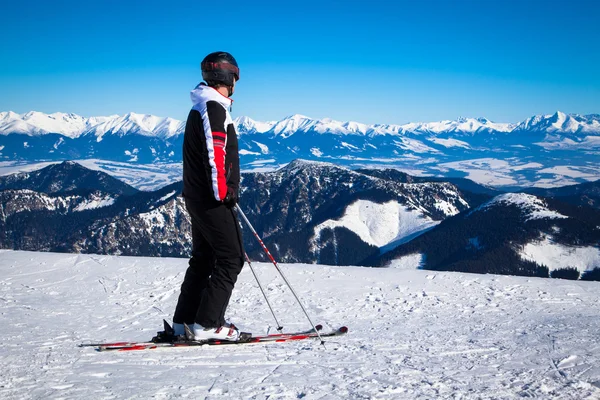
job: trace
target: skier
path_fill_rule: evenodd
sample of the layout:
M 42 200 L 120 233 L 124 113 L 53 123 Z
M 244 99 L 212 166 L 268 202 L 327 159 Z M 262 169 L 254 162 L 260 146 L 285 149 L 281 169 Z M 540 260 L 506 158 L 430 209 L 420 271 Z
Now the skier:
M 184 136 L 183 153 L 183 195 L 192 226 L 192 254 L 173 318 L 175 335 L 185 335 L 184 323 L 188 325 L 196 340 L 216 339 L 234 341 L 238 340 L 240 331 L 232 324 L 227 324 L 224 317 L 235 283 L 244 263 L 241 230 L 233 208 L 238 201 L 240 175 L 237 135 L 229 112 L 236 83 L 239 79 L 239 67 L 233 56 L 226 52 L 215 52 L 206 56 L 200 65 L 205 83 L 201 83 L 191 92 L 192 108 L 187 119 Z

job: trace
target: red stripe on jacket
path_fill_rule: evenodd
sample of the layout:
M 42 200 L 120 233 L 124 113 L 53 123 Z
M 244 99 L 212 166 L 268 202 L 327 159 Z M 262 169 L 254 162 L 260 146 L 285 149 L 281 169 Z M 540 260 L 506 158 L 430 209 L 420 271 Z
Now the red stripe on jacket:
M 226 138 L 226 134 L 222 132 L 212 132 L 213 138 L 214 160 L 217 168 L 217 172 L 218 194 L 220 199 L 223 200 L 225 199 L 227 192 L 227 186 L 225 168 L 225 158 L 226 154 L 225 149 L 225 142 L 223 138 Z

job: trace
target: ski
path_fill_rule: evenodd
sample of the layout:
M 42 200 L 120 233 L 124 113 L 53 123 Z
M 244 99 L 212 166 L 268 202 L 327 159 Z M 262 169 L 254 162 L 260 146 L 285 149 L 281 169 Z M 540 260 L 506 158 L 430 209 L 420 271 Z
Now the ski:
M 111 347 L 127 347 L 149 345 L 161 342 L 165 342 L 170 343 L 175 341 L 169 339 L 174 336 L 173 329 L 167 321 L 163 319 L 164 331 L 158 333 L 156 337 L 149 341 L 138 342 L 132 341 L 109 342 L 89 343 L 83 343 L 79 344 L 79 347 L 101 347 L 106 348 Z M 265 335 L 262 337 L 267 338 L 275 338 L 283 336 L 288 336 L 291 334 L 279 332 Z M 296 335 L 303 334 L 307 334 L 315 331 L 312 329 L 294 333 Z M 242 333 L 243 337 L 247 341 L 252 334 Z M 322 325 L 317 325 L 316 329 L 320 331 L 322 329 Z M 184 341 L 186 340 L 178 340 L 178 342 Z
M 320 338 L 318 334 L 313 330 L 310 332 L 303 332 L 269 335 L 253 337 L 247 339 L 235 341 L 222 341 L 218 340 L 198 341 L 183 341 L 158 343 L 150 342 L 127 346 L 118 346 L 114 347 L 106 346 L 97 347 L 97 351 L 125 351 L 148 350 L 160 348 L 209 346 L 228 345 L 237 345 L 257 343 L 265 343 L 274 342 L 278 343 L 316 338 Z M 328 337 L 339 336 L 348 332 L 347 327 L 342 327 L 334 331 L 320 334 L 321 338 Z
M 196 341 L 183 340 L 172 342 L 123 342 L 96 344 L 96 350 L 101 351 L 126 351 L 147 350 L 168 347 L 187 347 L 206 346 L 229 345 L 235 345 L 259 343 L 296 341 L 320 337 L 314 330 L 306 331 L 287 333 L 280 333 L 257 336 L 245 336 L 242 340 L 234 341 L 222 341 L 218 340 Z M 348 332 L 348 327 L 343 327 L 330 332 L 320 334 L 321 337 L 330 337 L 343 335 Z M 320 324 L 317 328 L 321 328 Z
M 151 341 L 138 342 L 126 341 L 122 341 L 120 342 L 111 342 L 89 343 L 82 343 L 77 346 L 82 347 L 101 347 L 105 348 L 114 347 L 125 347 L 156 344 L 161 342 Z M 275 338 L 292 335 L 293 334 L 287 333 L 273 333 L 260 336 L 266 340 L 266 338 Z M 295 335 L 308 334 L 315 331 L 312 329 L 309 330 L 293 333 Z M 319 331 L 322 329 L 322 325 L 317 325 L 316 327 Z M 178 342 L 185 342 L 185 340 L 181 340 Z M 173 342 L 167 341 L 168 344 Z
M 306 335 L 312 332 L 314 335 L 314 330 L 291 333 L 277 333 L 254 337 L 248 333 L 240 332 L 240 340 L 236 341 L 221 341 L 217 340 L 197 341 L 182 339 L 174 341 L 166 341 L 158 342 L 154 341 L 146 342 L 138 342 L 119 344 L 115 345 L 111 344 L 104 344 L 96 346 L 98 351 L 117 350 L 137 350 L 150 349 L 160 347 L 186 347 L 206 345 L 214 345 L 237 344 L 256 342 L 258 338 L 262 341 L 274 341 L 280 339 L 286 338 L 289 336 Z M 321 329 L 321 324 L 316 328 Z

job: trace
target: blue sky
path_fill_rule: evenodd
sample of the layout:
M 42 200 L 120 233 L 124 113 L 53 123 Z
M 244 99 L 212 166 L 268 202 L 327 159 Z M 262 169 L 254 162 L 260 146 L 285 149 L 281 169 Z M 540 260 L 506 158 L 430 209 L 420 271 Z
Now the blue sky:
M 131 111 L 185 119 L 190 106 L 189 92 L 201 79 L 199 64 L 205 54 L 218 50 L 230 51 L 240 63 L 241 77 L 234 99 L 233 116 L 246 115 L 258 120 L 275 120 L 297 113 L 316 118 L 330 118 L 371 123 L 399 123 L 484 116 L 498 122 L 516 122 L 535 114 L 563 111 L 570 113 L 600 113 L 600 30 L 598 20 L 600 1 L 477 0 L 433 1 L 306 1 L 299 2 L 201 1 L 194 2 L 122 1 L 63 1 L 15 2 L 3 5 L 0 29 L 2 60 L 0 64 L 0 111 L 74 112 L 83 116 L 121 114 Z

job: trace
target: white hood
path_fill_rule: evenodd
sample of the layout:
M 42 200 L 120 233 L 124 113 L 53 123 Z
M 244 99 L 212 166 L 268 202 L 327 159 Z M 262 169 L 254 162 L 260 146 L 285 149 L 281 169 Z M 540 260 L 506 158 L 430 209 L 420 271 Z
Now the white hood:
M 223 95 L 213 88 L 208 86 L 204 83 L 200 83 L 196 88 L 191 91 L 190 96 L 194 107 L 199 104 L 204 104 L 209 101 L 216 101 L 221 104 L 227 109 L 231 107 L 233 100 Z

